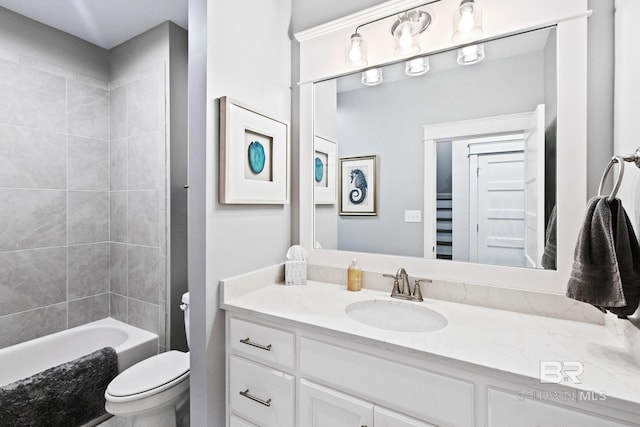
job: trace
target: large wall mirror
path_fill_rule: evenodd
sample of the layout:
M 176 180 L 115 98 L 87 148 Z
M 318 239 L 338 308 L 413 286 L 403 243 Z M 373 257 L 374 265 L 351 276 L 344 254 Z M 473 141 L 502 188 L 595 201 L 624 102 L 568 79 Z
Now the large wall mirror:
M 361 252 L 515 267 L 556 269 L 555 243 L 557 87 L 557 29 L 552 26 L 489 41 L 471 48 L 453 49 L 414 60 L 413 65 L 429 72 L 411 71 L 407 62 L 399 62 L 369 71 L 369 76 L 360 72 L 314 83 L 314 247 L 320 249 Z M 371 86 L 370 77 L 383 81 Z

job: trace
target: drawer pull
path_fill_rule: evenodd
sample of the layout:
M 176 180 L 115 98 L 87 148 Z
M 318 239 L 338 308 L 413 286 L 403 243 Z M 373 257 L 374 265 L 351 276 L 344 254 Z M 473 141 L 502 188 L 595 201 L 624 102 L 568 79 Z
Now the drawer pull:
M 244 339 L 240 339 L 239 341 L 244 344 L 259 348 L 260 349 L 268 351 L 271 351 L 272 345 L 270 344 L 265 346 L 265 345 L 258 344 L 250 341 L 250 338 L 246 338 Z
M 241 391 L 238 393 L 242 396 L 252 400 L 265 406 L 270 407 L 271 405 L 271 398 L 265 401 L 257 397 L 253 396 L 249 393 L 249 389 L 244 390 L 246 391 Z

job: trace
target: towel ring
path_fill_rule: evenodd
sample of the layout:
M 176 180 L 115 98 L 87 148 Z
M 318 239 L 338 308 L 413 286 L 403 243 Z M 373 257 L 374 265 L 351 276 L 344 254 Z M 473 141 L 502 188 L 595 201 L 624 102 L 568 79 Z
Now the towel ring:
M 624 163 L 625 159 L 621 156 L 613 156 L 607 165 L 602 176 L 598 189 L 598 196 L 602 196 L 602 192 L 605 180 L 609 172 L 612 168 L 615 163 L 619 164 L 618 172 L 616 176 L 614 185 L 612 191 L 609 196 L 607 200 L 611 203 L 615 198 L 621 185 L 624 172 Z

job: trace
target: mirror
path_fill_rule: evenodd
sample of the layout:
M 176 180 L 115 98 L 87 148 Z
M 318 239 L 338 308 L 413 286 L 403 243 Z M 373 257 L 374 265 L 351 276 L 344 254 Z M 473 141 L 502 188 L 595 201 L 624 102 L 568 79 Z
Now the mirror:
M 379 68 L 383 82 L 374 86 L 366 85 L 365 73 L 359 72 L 314 84 L 314 154 L 315 248 L 451 260 L 494 265 L 555 269 L 554 226 L 556 194 L 556 28 L 549 27 L 487 42 L 481 45 L 446 51 L 428 57 L 429 72 L 418 76 L 408 76 L 408 64 L 401 62 Z M 459 65 L 458 57 L 475 60 L 483 55 L 485 59 L 471 65 Z

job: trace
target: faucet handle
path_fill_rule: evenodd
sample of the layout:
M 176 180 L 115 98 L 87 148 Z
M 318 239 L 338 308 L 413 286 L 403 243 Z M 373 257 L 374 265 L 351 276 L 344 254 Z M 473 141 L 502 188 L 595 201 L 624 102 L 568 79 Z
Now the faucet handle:
M 383 274 L 384 277 L 390 278 L 394 280 L 393 288 L 392 290 L 392 294 L 390 295 L 394 296 L 400 294 L 399 283 L 398 276 L 396 275 L 387 274 Z
M 416 301 L 423 301 L 423 297 L 421 292 L 420 283 L 430 283 L 433 281 L 429 279 L 416 279 L 414 287 L 413 296 Z

